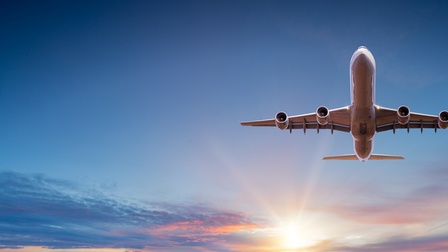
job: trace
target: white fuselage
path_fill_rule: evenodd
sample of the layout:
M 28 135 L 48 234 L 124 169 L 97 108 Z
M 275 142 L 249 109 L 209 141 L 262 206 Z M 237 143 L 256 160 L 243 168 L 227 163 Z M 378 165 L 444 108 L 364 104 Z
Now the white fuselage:
M 368 160 L 373 150 L 373 138 L 376 131 L 375 114 L 375 76 L 376 68 L 375 59 L 368 49 L 364 47 L 360 47 L 352 56 L 350 64 L 351 100 L 351 131 L 354 141 L 354 151 L 359 160 L 364 161 Z

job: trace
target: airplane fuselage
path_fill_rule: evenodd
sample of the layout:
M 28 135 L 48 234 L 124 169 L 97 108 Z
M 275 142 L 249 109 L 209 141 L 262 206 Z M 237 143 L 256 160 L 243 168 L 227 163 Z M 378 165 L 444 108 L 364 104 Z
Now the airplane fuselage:
M 373 150 L 373 138 L 376 131 L 375 116 L 375 76 L 376 68 L 375 61 L 372 54 L 364 47 L 360 47 L 353 55 L 350 62 L 351 96 L 351 132 L 354 142 L 354 151 L 359 160 L 363 161 L 368 160 Z

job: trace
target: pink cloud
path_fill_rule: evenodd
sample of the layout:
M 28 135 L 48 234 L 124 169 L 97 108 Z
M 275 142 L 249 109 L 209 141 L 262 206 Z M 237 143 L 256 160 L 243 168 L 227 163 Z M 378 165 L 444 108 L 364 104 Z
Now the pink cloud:
M 310 210 L 327 212 L 355 222 L 370 224 L 391 224 L 396 225 L 417 223 L 431 221 L 439 221 L 448 210 L 448 186 L 442 184 L 434 185 L 424 186 L 404 194 L 400 194 L 391 192 L 390 193 L 374 188 L 370 188 L 370 193 L 354 194 L 350 201 L 336 202 L 338 203 L 317 204 L 311 205 Z
M 173 235 L 190 236 L 210 236 L 227 234 L 242 231 L 249 231 L 257 227 L 257 225 L 253 223 L 238 223 L 222 224 L 211 226 L 207 225 L 204 221 L 200 220 L 193 220 L 191 221 L 185 221 L 167 224 L 152 228 L 147 232 L 152 235 L 157 236 L 169 234 Z

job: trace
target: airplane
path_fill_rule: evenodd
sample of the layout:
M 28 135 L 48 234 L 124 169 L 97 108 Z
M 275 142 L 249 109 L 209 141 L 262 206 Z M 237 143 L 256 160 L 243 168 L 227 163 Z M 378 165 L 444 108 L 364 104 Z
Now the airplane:
M 395 109 L 382 107 L 375 104 L 376 65 L 375 60 L 371 52 L 364 46 L 360 46 L 353 54 L 350 61 L 350 81 L 351 105 L 329 110 L 326 106 L 321 106 L 317 108 L 316 112 L 288 117 L 286 113 L 282 111 L 277 113 L 273 119 L 244 122 L 240 124 L 244 126 L 270 126 L 277 127 L 282 130 L 289 129 L 290 133 L 295 129 L 302 129 L 305 134 L 307 129 L 316 129 L 318 134 L 320 129 L 329 129 L 332 135 L 334 131 L 350 132 L 353 138 L 353 145 L 355 154 L 323 157 L 323 160 L 358 160 L 362 162 L 369 160 L 401 160 L 405 158 L 399 156 L 376 154 L 372 154 L 375 133 L 392 130 L 394 134 L 397 129 L 406 129 L 408 133 L 410 129 L 419 128 L 422 133 L 424 128 L 433 128 L 436 133 L 438 128 L 445 129 L 448 127 L 448 111 L 441 111 L 438 116 L 416 113 L 411 112 L 409 108 L 403 105 Z

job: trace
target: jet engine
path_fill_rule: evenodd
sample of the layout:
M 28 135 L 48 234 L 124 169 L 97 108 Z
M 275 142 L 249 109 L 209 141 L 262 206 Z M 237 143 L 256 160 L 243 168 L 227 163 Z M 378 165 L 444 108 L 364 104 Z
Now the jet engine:
M 406 106 L 400 106 L 397 110 L 398 122 L 402 125 L 404 125 L 408 123 L 410 119 L 410 111 L 408 107 Z
M 289 120 L 288 115 L 284 112 L 278 112 L 275 117 L 275 123 L 278 128 L 282 130 L 288 128 L 289 124 Z
M 321 125 L 326 125 L 329 121 L 329 111 L 327 107 L 323 106 L 319 107 L 318 107 L 316 111 L 316 118 L 317 122 Z
M 438 126 L 443 129 L 446 129 L 448 126 L 448 111 L 443 111 L 439 113 L 438 122 Z

